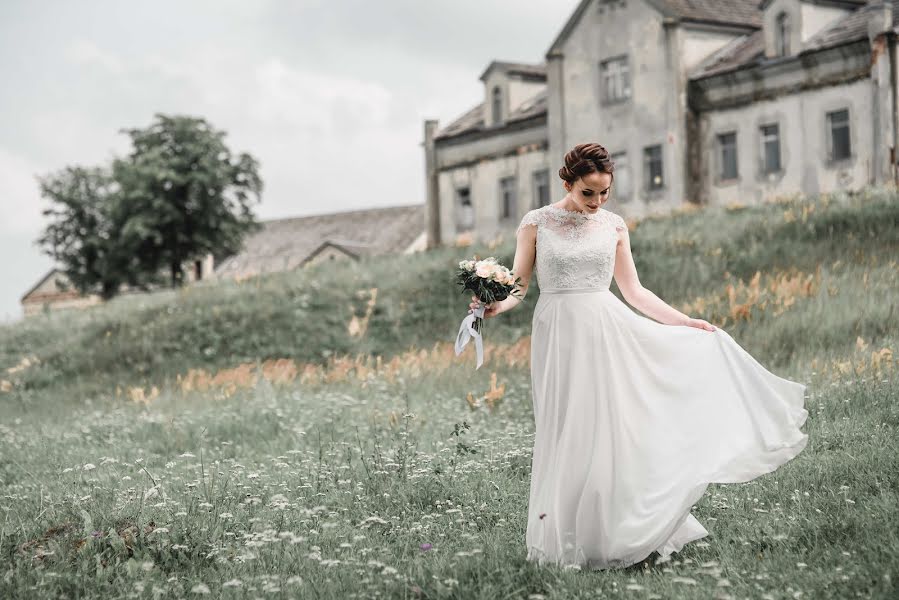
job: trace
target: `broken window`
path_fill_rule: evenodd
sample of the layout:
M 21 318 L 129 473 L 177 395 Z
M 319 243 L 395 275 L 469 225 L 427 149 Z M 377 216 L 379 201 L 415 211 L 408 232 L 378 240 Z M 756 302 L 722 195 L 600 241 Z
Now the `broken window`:
M 778 56 L 786 56 L 790 54 L 790 22 L 789 15 L 785 12 L 781 12 L 776 18 L 775 41 L 776 52 Z
M 631 187 L 630 168 L 626 152 L 623 151 L 610 154 L 614 165 L 614 172 L 613 189 L 610 195 L 613 195 L 617 201 L 622 203 L 627 202 L 631 199 Z
M 548 170 L 544 169 L 534 172 L 533 176 L 534 188 L 534 198 L 535 208 L 537 208 L 548 205 L 550 203 L 549 180 Z
M 603 87 L 602 93 L 604 101 L 608 103 L 624 101 L 631 96 L 629 67 L 626 56 L 620 56 L 600 62 L 600 68 Z
M 662 149 L 662 145 L 655 145 L 644 148 L 644 161 L 645 185 L 646 189 L 651 190 L 659 189 L 663 187 L 663 176 Z
M 493 88 L 492 97 L 492 120 L 495 125 L 502 121 L 502 92 L 501 87 L 497 86 Z
M 762 171 L 766 174 L 777 172 L 781 170 L 781 159 L 779 129 L 779 125 L 775 123 L 761 126 L 760 131 L 762 158 Z
M 513 176 L 505 177 L 500 180 L 500 219 L 512 219 L 515 215 L 515 207 L 517 202 L 516 187 L 516 178 Z
M 471 200 L 470 191 L 468 187 L 456 189 L 456 232 L 463 232 L 473 229 L 474 225 L 474 212 Z
M 717 135 L 719 150 L 719 178 L 722 180 L 736 179 L 738 175 L 736 138 L 736 132 L 729 132 Z
M 850 158 L 851 154 L 849 113 L 847 108 L 827 113 L 827 118 L 830 135 L 830 160 L 841 160 Z

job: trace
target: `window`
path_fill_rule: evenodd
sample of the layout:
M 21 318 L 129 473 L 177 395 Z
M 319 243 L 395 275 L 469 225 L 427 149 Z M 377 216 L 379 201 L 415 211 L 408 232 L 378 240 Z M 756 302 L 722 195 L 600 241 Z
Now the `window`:
M 828 128 L 830 132 L 829 141 L 829 154 L 830 160 L 841 160 L 850 158 L 851 154 L 850 137 L 850 128 L 848 108 L 827 113 Z
M 654 190 L 662 188 L 664 184 L 663 177 L 662 150 L 662 145 L 655 145 L 644 148 L 644 168 L 645 178 L 644 183 L 647 190 Z
M 474 225 L 474 212 L 471 200 L 469 188 L 465 187 L 456 190 L 456 232 L 463 232 L 473 229 Z
M 776 17 L 775 32 L 775 51 L 778 56 L 786 56 L 790 54 L 790 21 L 789 16 L 786 12 L 782 12 Z
M 534 191 L 534 208 L 537 208 L 548 205 L 550 202 L 548 170 L 544 169 L 543 170 L 535 171 L 533 175 Z
M 762 160 L 762 172 L 765 174 L 774 173 L 781 170 L 781 154 L 780 149 L 779 126 L 778 124 L 761 125 L 760 133 Z
M 629 68 L 626 56 L 609 59 L 600 63 L 600 68 L 602 84 L 602 97 L 606 103 L 620 102 L 628 99 L 631 95 Z
M 730 132 L 717 135 L 719 151 L 719 180 L 725 180 L 736 179 L 738 176 L 736 139 L 736 132 Z
M 611 194 L 618 202 L 624 203 L 630 201 L 632 195 L 630 168 L 626 152 L 611 153 L 611 157 L 614 165 L 614 176 Z
M 497 86 L 493 88 L 492 97 L 492 122 L 495 124 L 502 122 L 502 92 L 501 87 Z
M 505 177 L 500 180 L 500 219 L 512 219 L 515 215 L 516 199 L 517 201 L 516 190 L 516 178 L 513 176 Z

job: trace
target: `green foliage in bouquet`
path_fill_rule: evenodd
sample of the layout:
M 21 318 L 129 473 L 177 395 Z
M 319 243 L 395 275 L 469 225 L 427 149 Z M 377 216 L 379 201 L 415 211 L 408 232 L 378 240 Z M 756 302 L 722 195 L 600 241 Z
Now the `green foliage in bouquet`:
M 459 262 L 459 266 L 456 276 L 456 283 L 462 287 L 462 292 L 471 291 L 483 305 L 504 300 L 510 296 L 518 297 L 523 303 L 524 297 L 521 293 L 521 278 L 514 276 L 510 269 L 498 263 L 494 257 L 478 260 L 476 255 L 473 260 L 463 260 Z M 483 319 L 479 318 L 475 321 L 475 328 L 480 332 Z

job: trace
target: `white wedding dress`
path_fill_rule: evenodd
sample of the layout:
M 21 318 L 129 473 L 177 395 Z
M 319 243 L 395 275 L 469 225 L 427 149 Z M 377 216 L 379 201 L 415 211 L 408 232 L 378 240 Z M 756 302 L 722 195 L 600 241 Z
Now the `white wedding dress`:
M 803 451 L 808 438 L 800 429 L 808 414 L 804 406 L 805 385 L 771 374 L 719 326 L 715 331 L 663 324 L 634 312 L 610 291 L 619 228 L 627 227 L 621 217 L 602 208 L 595 214 L 579 213 L 550 205 L 528 211 L 518 227 L 537 226 L 535 274 L 540 288 L 532 319 L 531 376 L 535 432 L 526 535 L 527 559 L 542 564 L 598 569 L 626 567 L 646 559 L 655 551 L 664 557 L 709 533 L 690 512 L 709 484 L 745 482 L 774 470 Z

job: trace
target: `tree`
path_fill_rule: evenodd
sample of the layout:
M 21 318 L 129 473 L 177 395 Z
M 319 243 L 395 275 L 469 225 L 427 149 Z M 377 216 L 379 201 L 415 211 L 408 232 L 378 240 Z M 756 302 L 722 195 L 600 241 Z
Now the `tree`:
M 256 160 L 246 152 L 234 157 L 224 142 L 225 133 L 212 128 L 203 118 L 156 115 L 156 121 L 146 129 L 122 130 L 132 138 L 133 150 L 127 157 L 114 159 L 110 168 L 66 167 L 62 171 L 38 178 L 42 195 L 53 203 L 43 214 L 52 220 L 37 242 L 57 261 L 80 293 L 99 292 L 105 300 L 117 294 L 123 284 L 144 289 L 168 279 L 174 288 L 184 283 L 183 263 L 202 258 L 209 253 L 219 257 L 239 251 L 244 235 L 259 228 L 250 208 L 251 201 L 258 201 L 263 187 Z
M 83 294 L 98 292 L 106 300 L 117 294 L 121 285 L 129 280 L 131 255 L 123 246 L 123 241 L 116 233 L 116 223 L 121 221 L 117 208 L 116 185 L 108 171 L 101 168 L 88 168 L 75 166 L 38 178 L 41 194 L 56 205 L 44 210 L 42 214 L 53 219 L 37 242 L 48 254 L 58 261 L 74 287 Z
M 122 130 L 132 138 L 133 150 L 127 158 L 114 160 L 113 175 L 121 187 L 122 200 L 127 207 L 128 219 L 121 234 L 137 246 L 142 272 L 152 272 L 166 267 L 173 287 L 183 284 L 182 265 L 189 260 L 200 259 L 208 253 L 219 255 L 238 252 L 245 234 L 260 228 L 250 209 L 251 200 L 259 200 L 263 185 L 258 172 L 258 162 L 246 152 L 234 157 L 224 142 L 225 132 L 215 130 L 202 118 L 156 114 L 156 121 L 145 129 Z

